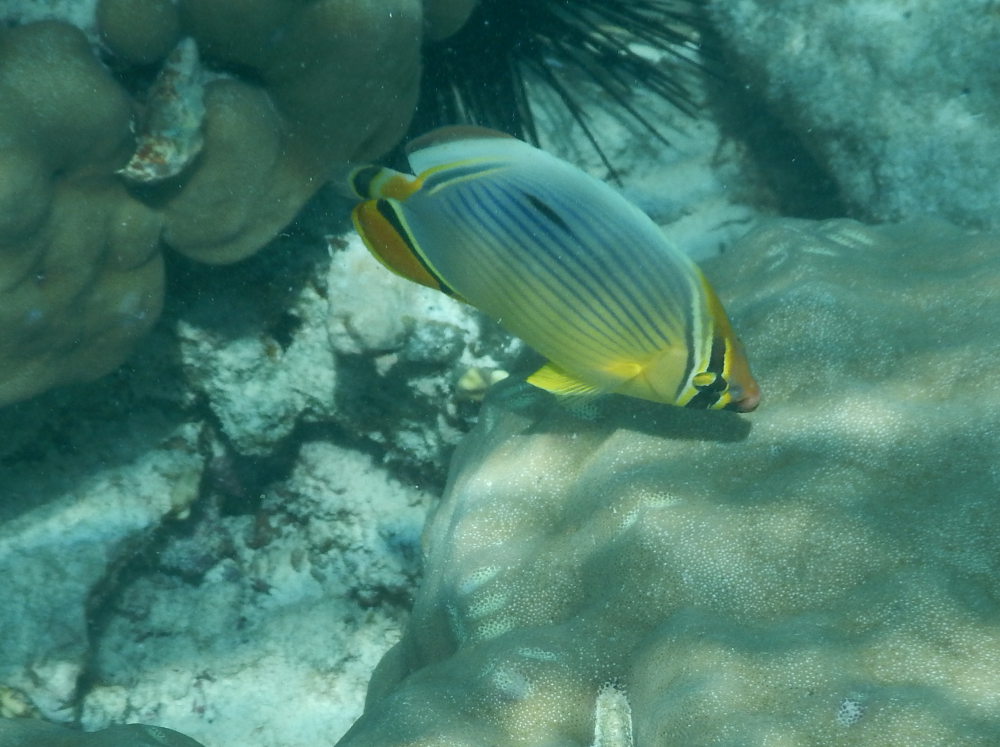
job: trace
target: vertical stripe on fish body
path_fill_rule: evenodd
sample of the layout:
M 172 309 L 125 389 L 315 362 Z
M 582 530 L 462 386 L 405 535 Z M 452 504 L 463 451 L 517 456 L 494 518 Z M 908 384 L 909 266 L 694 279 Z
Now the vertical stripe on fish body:
M 697 266 L 668 241 L 654 222 L 612 188 L 568 163 L 513 137 L 482 128 L 452 127 L 433 131 L 412 142 L 407 150 L 416 177 L 371 165 L 354 170 L 350 184 L 363 201 L 353 210 L 354 225 L 374 256 L 392 271 L 475 305 L 550 361 L 527 381 L 557 394 L 617 393 L 680 406 L 754 410 L 760 395 L 744 353 L 718 298 Z

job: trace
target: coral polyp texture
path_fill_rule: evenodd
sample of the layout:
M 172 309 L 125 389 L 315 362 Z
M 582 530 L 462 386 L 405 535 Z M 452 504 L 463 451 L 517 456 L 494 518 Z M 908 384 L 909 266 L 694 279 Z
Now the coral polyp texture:
M 257 0 L 236 5 L 223 0 L 132 1 L 100 0 L 87 35 L 71 24 L 51 19 L 0 29 L 0 294 L 0 406 L 64 383 L 94 378 L 114 368 L 158 316 L 163 294 L 162 250 L 171 249 L 203 262 L 226 264 L 252 255 L 290 221 L 339 163 L 377 158 L 403 136 L 416 102 L 422 35 L 437 23 L 455 29 L 470 9 L 467 0 L 427 2 L 427 24 L 420 0 L 284 2 Z M 106 50 L 107 66 L 96 57 L 97 38 Z M 156 84 L 145 83 L 151 70 L 164 69 Z
M 477 430 L 458 448 L 446 494 L 424 531 L 425 577 L 404 639 L 381 661 L 370 686 L 365 712 L 340 745 L 747 745 L 990 745 L 1000 743 L 1000 480 L 995 455 L 1000 447 L 1000 385 L 983 364 L 1000 359 L 1000 341 L 990 331 L 1000 315 L 1000 240 L 932 223 L 870 228 L 848 221 L 784 221 L 759 229 L 706 269 L 741 329 L 765 395 L 753 416 L 680 410 L 621 400 L 599 403 L 599 417 L 585 420 L 538 392 L 505 381 L 488 398 Z

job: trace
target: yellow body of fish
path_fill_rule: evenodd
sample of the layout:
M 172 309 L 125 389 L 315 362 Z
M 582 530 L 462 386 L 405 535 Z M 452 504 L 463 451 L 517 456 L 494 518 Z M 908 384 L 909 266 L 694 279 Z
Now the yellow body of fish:
M 567 163 L 508 135 L 480 128 L 454 127 L 434 131 L 410 143 L 407 153 L 416 177 L 372 165 L 352 172 L 352 189 L 365 200 L 352 212 L 355 226 L 373 255 L 394 272 L 475 305 L 550 360 L 527 380 L 536 386 L 563 395 L 613 392 L 674 405 L 752 411 L 761 397 L 742 348 L 717 297 L 698 267 L 664 237 L 652 220 L 608 186 Z

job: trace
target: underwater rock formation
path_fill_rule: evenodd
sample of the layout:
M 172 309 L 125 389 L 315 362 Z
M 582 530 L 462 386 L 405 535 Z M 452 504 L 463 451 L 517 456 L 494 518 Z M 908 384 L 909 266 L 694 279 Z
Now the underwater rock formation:
M 160 727 L 135 724 L 114 726 L 96 733 L 84 734 L 51 724 L 35 720 L 0 718 L 0 747 L 202 747 L 198 742 L 174 731 Z
M 190 536 L 174 536 L 159 549 L 155 566 L 122 589 L 93 647 L 90 662 L 93 683 L 82 699 L 79 722 L 87 731 L 130 720 L 169 725 L 211 746 L 296 747 L 325 744 L 342 735 L 362 708 L 365 682 L 380 655 L 400 635 L 405 603 L 417 572 L 419 535 L 430 495 L 396 481 L 364 454 L 321 441 L 303 444 L 291 476 L 270 488 L 254 515 L 209 515 Z
M 987 362 L 1000 359 L 1000 341 L 990 331 L 1000 315 L 1000 240 L 933 223 L 871 228 L 840 219 L 820 224 L 786 220 L 757 230 L 706 269 L 740 329 L 765 394 L 753 416 L 684 410 L 610 398 L 577 412 L 522 384 L 502 384 L 487 401 L 480 424 L 455 455 L 447 494 L 424 530 L 425 575 L 405 637 L 379 664 L 370 686 L 365 712 L 341 745 L 590 745 L 615 733 L 616 744 L 845 744 L 991 745 L 1000 742 L 1000 469 L 1000 390 Z
M 170 248 L 202 262 L 229 263 L 255 253 L 292 219 L 340 162 L 377 158 L 403 136 L 416 101 L 424 18 L 420 0 L 372 3 L 340 0 L 293 4 L 262 0 L 234 5 L 224 0 L 142 1 L 101 0 L 88 36 L 70 23 L 48 20 L 0 29 L 0 138 L 6 144 L 0 157 L 0 330 L 0 407 L 61 384 L 98 377 L 115 368 L 158 316 L 163 292 L 161 249 Z M 149 67 L 157 67 L 184 36 L 185 60 L 195 60 L 191 38 L 205 67 L 184 71 L 189 90 L 175 91 L 181 108 L 163 113 L 157 86 L 143 90 Z M 428 2 L 429 24 L 455 29 L 469 11 L 468 0 Z M 175 132 L 132 132 L 149 119 Z M 126 184 L 136 174 L 159 174 L 157 183 Z M 94 34 L 109 53 L 108 68 L 97 59 Z M 24 21 L 33 15 L 11 7 L 12 18 Z M 177 152 L 178 162 L 161 168 Z
M 749 96 L 761 100 L 802 143 L 833 177 L 853 215 L 876 221 L 939 215 L 966 227 L 1000 227 L 996 208 L 1000 195 L 995 175 L 1000 167 L 1000 90 L 997 86 L 996 4 L 989 0 L 913 0 L 903 3 L 856 0 L 821 4 L 808 0 L 708 0 L 709 11 L 735 64 L 735 75 L 749 84 Z
M 309 277 L 294 291 L 257 294 L 249 299 L 238 284 L 216 290 L 210 302 L 197 303 L 177 325 L 179 354 L 191 394 L 205 400 L 235 453 L 263 457 L 280 449 L 297 427 L 308 424 L 334 425 L 383 452 L 385 461 L 413 475 L 433 473 L 435 481 L 443 482 L 448 455 L 467 428 L 475 409 L 458 401 L 454 385 L 466 369 L 479 367 L 494 371 L 509 362 L 522 346 L 488 323 L 474 309 L 388 272 L 364 247 L 358 235 L 330 237 L 330 258 L 313 256 L 323 250 L 294 245 L 279 259 L 257 258 L 262 273 L 296 275 L 289 267 L 298 262 Z M 278 280 L 275 284 L 284 290 L 289 284 Z
M 130 721 L 164 725 L 191 734 L 210 746 L 305 747 L 340 737 L 361 712 L 366 683 L 379 657 L 398 639 L 418 570 L 419 538 L 431 493 L 397 481 L 367 454 L 322 440 L 283 442 L 284 454 L 236 462 L 213 426 L 171 399 L 185 393 L 164 388 L 155 354 L 165 335 L 161 327 L 140 348 L 131 379 L 121 372 L 95 384 L 95 401 L 85 411 L 68 390 L 12 406 L 0 423 L 0 625 L 0 746 L 25 747 L 32 726 L 1 720 L 9 716 L 42 718 L 90 730 Z M 116 745 L 111 733 L 85 737 L 78 732 L 40 732 L 40 744 Z
M 467 307 L 385 271 L 356 237 L 330 237 L 332 259 L 320 237 L 296 234 L 237 267 L 220 269 L 178 264 L 191 299 L 141 342 L 130 364 L 103 380 L 10 405 L 0 422 L 0 570 L 13 582 L 0 585 L 0 628 L 9 631 L 0 650 L 0 717 L 8 713 L 6 692 L 24 701 L 26 713 L 92 730 L 131 719 L 188 732 L 210 746 L 251 743 L 258 747 L 302 747 L 339 738 L 360 714 L 369 673 L 400 633 L 417 572 L 418 541 L 432 489 L 444 482 L 445 459 L 479 406 L 457 399 L 456 380 L 467 365 L 494 370 L 514 352 Z M 250 298 L 244 289 L 260 275 L 268 279 Z
M 202 428 L 194 423 L 179 424 L 148 411 L 124 423 L 89 423 L 71 436 L 65 431 L 57 443 L 41 446 L 36 442 L 22 446 L 16 467 L 9 453 L 3 453 L 0 511 L 0 614 L 0 686 L 21 691 L 44 717 L 65 720 L 71 717 L 91 645 L 91 610 L 120 570 L 163 524 L 185 514 L 198 496 L 205 461 L 196 448 Z

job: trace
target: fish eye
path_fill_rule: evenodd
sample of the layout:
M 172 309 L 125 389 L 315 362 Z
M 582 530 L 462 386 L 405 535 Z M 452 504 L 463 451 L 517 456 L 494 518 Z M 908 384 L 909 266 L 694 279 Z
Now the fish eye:
M 703 371 L 695 375 L 692 379 L 692 383 L 695 388 L 701 391 L 722 392 L 728 387 L 728 383 L 722 375 L 709 371 Z

